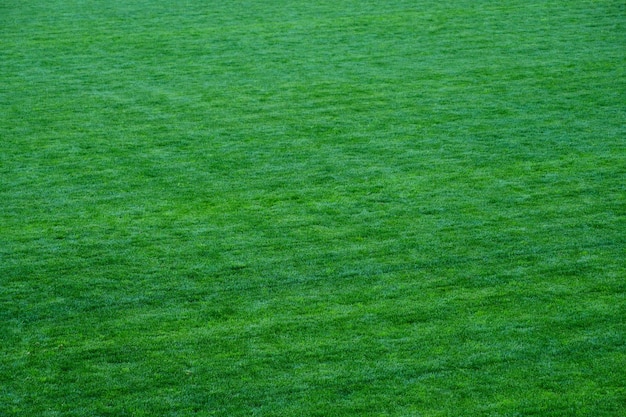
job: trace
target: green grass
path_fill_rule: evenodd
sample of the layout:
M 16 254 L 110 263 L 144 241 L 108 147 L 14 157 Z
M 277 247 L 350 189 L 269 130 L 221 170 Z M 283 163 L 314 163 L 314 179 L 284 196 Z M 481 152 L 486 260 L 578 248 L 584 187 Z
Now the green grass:
M 247 1 L 4 1 L 0 3 L 0 416 L 624 416 L 626 409 L 626 6 L 617 0 L 527 1 Z

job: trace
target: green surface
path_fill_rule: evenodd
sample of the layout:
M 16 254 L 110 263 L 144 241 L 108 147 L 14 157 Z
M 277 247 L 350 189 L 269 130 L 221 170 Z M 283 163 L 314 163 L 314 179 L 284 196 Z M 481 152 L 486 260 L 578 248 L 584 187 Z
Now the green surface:
M 612 0 L 532 1 L 285 1 L 38 1 L 0 1 L 0 416 L 624 416 L 626 411 L 626 3 Z

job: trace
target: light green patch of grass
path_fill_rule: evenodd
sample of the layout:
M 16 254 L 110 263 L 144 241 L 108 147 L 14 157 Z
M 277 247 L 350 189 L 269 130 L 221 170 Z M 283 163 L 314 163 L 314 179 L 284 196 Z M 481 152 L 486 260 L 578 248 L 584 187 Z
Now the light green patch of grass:
M 625 129 L 626 8 L 618 1 L 416 1 L 218 2 L 76 1 L 20 2 L 9 0 L 0 7 L 0 414 L 54 416 L 296 416 L 621 416 L 626 408 L 625 265 L 626 162 Z

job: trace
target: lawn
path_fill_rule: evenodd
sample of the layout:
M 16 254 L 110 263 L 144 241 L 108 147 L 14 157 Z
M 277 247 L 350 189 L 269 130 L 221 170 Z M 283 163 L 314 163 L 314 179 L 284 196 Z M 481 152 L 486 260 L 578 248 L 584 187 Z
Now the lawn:
M 626 412 L 626 3 L 616 0 L 456 0 L 316 1 L 4 0 L 0 3 L 0 416 L 624 416 Z

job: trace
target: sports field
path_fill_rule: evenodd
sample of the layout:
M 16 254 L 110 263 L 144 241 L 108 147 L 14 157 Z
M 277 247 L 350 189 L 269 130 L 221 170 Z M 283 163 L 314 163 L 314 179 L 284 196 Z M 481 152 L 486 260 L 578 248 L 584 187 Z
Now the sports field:
M 626 3 L 621 0 L 241 0 L 225 1 L 201 0 L 1 0 L 0 5 L 0 416 L 330 416 L 626 416 Z

